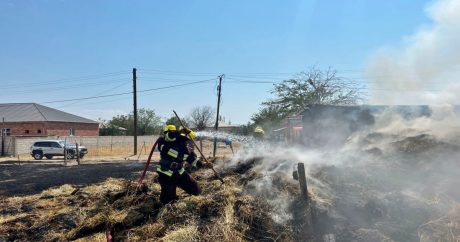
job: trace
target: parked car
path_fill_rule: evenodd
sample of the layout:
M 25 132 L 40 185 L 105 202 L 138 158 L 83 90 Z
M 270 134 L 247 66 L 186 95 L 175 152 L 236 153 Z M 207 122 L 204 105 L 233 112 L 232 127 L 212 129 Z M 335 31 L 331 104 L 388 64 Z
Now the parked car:
M 75 158 L 77 154 L 76 149 L 76 145 L 68 143 L 65 143 L 65 141 L 59 140 L 42 140 L 34 142 L 30 149 L 31 151 L 30 153 L 35 160 L 40 160 L 44 157 L 51 160 L 55 156 L 64 156 L 66 153 L 67 159 L 71 159 Z M 79 146 L 79 155 L 81 159 L 88 153 L 87 148 L 83 146 Z

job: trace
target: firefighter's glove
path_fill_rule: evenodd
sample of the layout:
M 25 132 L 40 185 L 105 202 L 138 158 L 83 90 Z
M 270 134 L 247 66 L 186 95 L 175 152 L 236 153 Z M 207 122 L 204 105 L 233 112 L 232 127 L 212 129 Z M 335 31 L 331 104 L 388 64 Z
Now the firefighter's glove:
M 172 162 L 170 166 L 170 169 L 173 170 L 177 170 L 179 167 L 179 163 L 175 162 Z
M 182 165 L 184 169 L 188 172 L 192 172 L 194 170 L 192 166 L 187 162 L 184 162 Z
M 181 132 L 187 135 L 191 133 L 191 130 L 187 128 L 183 128 L 182 130 L 181 128 Z

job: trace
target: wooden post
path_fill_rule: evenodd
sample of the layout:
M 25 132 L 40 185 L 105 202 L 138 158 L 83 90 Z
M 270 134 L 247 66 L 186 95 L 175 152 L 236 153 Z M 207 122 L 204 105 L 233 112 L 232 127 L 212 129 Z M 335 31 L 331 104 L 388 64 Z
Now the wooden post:
M 301 191 L 301 195 L 298 200 L 298 204 L 297 205 L 302 212 L 303 213 L 295 213 L 296 224 L 298 224 L 298 236 L 306 241 L 312 241 L 313 230 L 312 211 L 309 201 L 307 186 L 304 163 L 298 163 L 297 171 L 293 173 L 294 179 L 298 179 Z M 326 242 L 332 242 L 331 240 Z
M 146 149 L 145 142 L 146 141 L 144 141 L 138 156 L 138 159 L 136 160 L 139 160 L 141 155 L 144 148 Z
M 97 136 L 96 140 L 96 144 L 97 156 L 100 156 L 99 145 L 99 136 Z
M 137 76 L 136 72 L 137 72 L 136 68 L 133 68 L 133 73 L 132 71 L 133 79 L 133 111 L 134 125 L 133 123 L 134 129 L 134 146 L 133 144 L 134 152 L 133 150 L 134 155 L 137 155 L 137 131 L 137 127 L 138 123 L 137 118 L 138 120 L 137 113 Z
M 80 157 L 79 146 L 77 142 L 76 144 L 76 150 L 77 160 L 77 164 L 80 165 Z
M 6 127 L 4 123 L 4 117 L 2 118 L 2 122 L 3 126 L 2 124 L 1 135 L 1 156 L 4 156 L 5 155 L 5 151 L 4 147 L 5 143 L 6 130 L 5 126 Z
M 200 149 L 203 150 L 203 141 L 204 140 L 200 139 Z
M 304 198 L 307 202 L 308 200 L 308 194 L 306 178 L 305 171 L 304 163 L 298 163 L 298 176 L 299 182 L 302 198 Z
M 218 90 L 218 95 L 217 110 L 215 126 L 216 136 L 214 137 L 213 148 L 213 155 L 214 159 L 216 155 L 217 141 L 217 137 L 218 125 L 220 117 L 219 116 L 221 99 L 222 81 L 224 74 L 223 74 L 219 76 L 219 84 L 217 88 Z
M 67 145 L 66 141 L 67 139 L 65 136 L 64 145 L 64 164 L 66 167 L 67 163 Z

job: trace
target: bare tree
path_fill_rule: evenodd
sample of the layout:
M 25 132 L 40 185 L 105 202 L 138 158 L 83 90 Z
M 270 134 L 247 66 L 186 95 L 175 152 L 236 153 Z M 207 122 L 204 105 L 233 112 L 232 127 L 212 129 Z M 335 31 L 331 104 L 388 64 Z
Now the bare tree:
M 190 114 L 189 119 L 191 124 L 198 130 L 202 130 L 206 128 L 207 126 L 212 124 L 213 122 L 212 120 L 215 112 L 213 108 L 209 106 L 200 106 L 202 107 L 197 107 L 193 108 Z
M 313 67 L 308 71 L 299 73 L 295 78 L 284 81 L 278 84 L 274 84 L 274 88 L 272 91 L 277 97 L 261 104 L 267 107 L 271 107 L 282 111 L 282 116 L 303 111 L 309 104 L 314 104 L 348 105 L 357 103 L 360 99 L 358 92 L 358 88 L 355 82 L 337 76 L 337 71 L 330 69 L 323 71 Z

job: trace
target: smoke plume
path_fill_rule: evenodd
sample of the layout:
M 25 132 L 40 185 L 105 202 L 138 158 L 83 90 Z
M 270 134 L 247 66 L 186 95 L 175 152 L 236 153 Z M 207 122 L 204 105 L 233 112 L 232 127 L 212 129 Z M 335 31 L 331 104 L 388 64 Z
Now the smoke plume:
M 419 107 L 414 107 L 413 117 L 392 106 L 372 114 L 375 121 L 371 126 L 354 129 L 342 146 L 332 149 L 325 147 L 308 147 L 300 144 L 266 143 L 247 144 L 248 148 L 239 150 L 230 163 L 220 164 L 219 169 L 225 169 L 254 162 L 249 171 L 244 172 L 246 182 L 246 192 L 265 198 L 273 207 L 273 219 L 279 223 L 294 223 L 292 202 L 296 199 L 291 190 L 298 190 L 298 182 L 293 179 L 292 174 L 298 162 L 303 162 L 305 166 L 310 195 L 317 211 L 315 219 L 315 232 L 336 234 L 338 241 L 456 241 L 449 238 L 460 238 L 460 226 L 449 227 L 451 223 L 460 224 L 455 212 L 460 205 L 460 193 L 458 189 L 460 182 L 458 178 L 460 150 L 460 116 L 449 105 L 444 106 L 427 107 L 427 112 L 418 113 Z M 341 112 L 337 112 L 336 125 L 330 123 L 331 127 L 336 127 L 343 121 Z M 349 134 L 348 130 L 334 130 L 338 132 L 344 132 L 344 136 Z M 329 132 L 322 133 L 329 138 Z
M 460 40 L 460 0 L 437 0 L 426 8 L 426 14 L 432 22 L 429 26 L 422 26 L 413 34 L 405 38 L 400 46 L 383 48 L 372 57 L 366 72 L 366 76 L 370 81 L 371 93 L 370 102 L 377 104 L 387 104 L 391 105 L 402 104 L 460 104 L 460 83 L 459 79 L 460 73 L 460 48 L 458 44 Z

